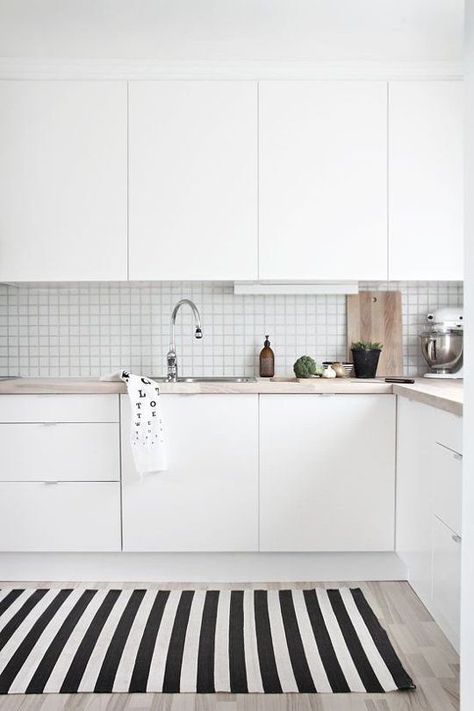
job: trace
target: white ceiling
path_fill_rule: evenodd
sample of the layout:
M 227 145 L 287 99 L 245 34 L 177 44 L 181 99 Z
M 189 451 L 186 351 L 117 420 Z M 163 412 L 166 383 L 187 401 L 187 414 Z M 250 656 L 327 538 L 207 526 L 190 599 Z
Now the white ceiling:
M 0 0 L 0 56 L 7 57 L 194 60 L 305 60 L 460 61 L 462 53 L 463 0 Z

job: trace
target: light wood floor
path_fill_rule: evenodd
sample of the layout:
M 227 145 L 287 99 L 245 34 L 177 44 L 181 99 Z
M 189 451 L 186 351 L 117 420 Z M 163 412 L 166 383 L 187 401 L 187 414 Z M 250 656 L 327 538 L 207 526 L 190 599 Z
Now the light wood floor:
M 459 658 L 427 611 L 406 582 L 382 582 L 354 583 L 350 587 L 361 587 L 389 635 L 403 663 L 417 685 L 416 691 L 381 694 L 331 694 L 233 695 L 227 694 L 205 695 L 183 694 L 174 695 L 156 694 L 94 694 L 25 696 L 21 695 L 0 696 L 0 711 L 139 711 L 143 710 L 164 711 L 451 711 L 459 709 Z M 199 584 L 173 586 L 162 584 L 99 584 L 89 583 L 80 587 L 118 588 L 151 587 L 166 589 L 176 587 L 207 588 Z M 77 587 L 77 583 L 5 583 L 1 587 Z M 340 587 L 340 583 L 292 583 L 291 587 Z M 290 586 L 277 584 L 235 585 L 217 587 L 260 587 L 277 588 Z

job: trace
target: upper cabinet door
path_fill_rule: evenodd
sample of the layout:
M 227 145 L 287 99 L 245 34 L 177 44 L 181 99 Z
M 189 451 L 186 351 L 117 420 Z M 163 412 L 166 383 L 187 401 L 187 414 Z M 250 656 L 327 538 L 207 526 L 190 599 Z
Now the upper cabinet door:
M 257 277 L 257 88 L 255 83 L 235 81 L 144 81 L 131 83 L 129 90 L 129 152 L 130 168 L 129 223 L 130 227 L 129 252 L 130 280 L 172 280 L 253 279 Z
M 260 108 L 260 222 L 259 238 L 260 258 L 260 279 L 387 279 L 387 219 L 386 196 L 387 170 L 387 87 L 385 82 L 316 81 L 275 81 L 261 83 L 259 88 Z
M 0 281 L 123 280 L 127 277 L 126 222 L 127 161 L 126 156 L 126 84 L 118 82 L 83 81 L 1 81 L 0 90 Z
M 463 280 L 463 87 L 460 81 L 401 81 L 391 83 L 389 90 L 389 277 L 393 280 Z

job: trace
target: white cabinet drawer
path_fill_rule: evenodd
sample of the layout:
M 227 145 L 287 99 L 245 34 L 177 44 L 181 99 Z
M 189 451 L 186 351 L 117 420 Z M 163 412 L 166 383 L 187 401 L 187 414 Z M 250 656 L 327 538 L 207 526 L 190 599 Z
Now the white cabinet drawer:
M 69 481 L 97 481 L 120 480 L 120 462 L 119 425 L 114 423 L 23 423 L 19 424 L 0 424 L 0 450 L 1 454 L 0 481 L 44 481 L 48 480 Z
M 119 402 L 118 395 L 82 395 L 78 394 L 58 395 L 40 394 L 42 395 L 1 395 L 0 400 L 0 422 L 119 422 Z
M 461 539 L 434 516 L 433 525 L 433 574 L 432 583 L 433 587 L 432 600 L 434 617 L 456 649 L 459 649 L 460 623 L 460 594 L 461 572 Z
M 99 551 L 119 551 L 121 547 L 120 516 L 120 484 L 111 482 L 87 483 L 12 483 L 1 482 L 0 487 L 0 551 L 30 551 L 34 552 L 59 551 Z
M 440 519 L 453 531 L 459 534 L 461 530 L 462 486 L 462 457 L 456 452 L 437 443 L 434 445 L 433 458 L 433 513 Z
M 463 450 L 462 443 L 462 417 L 440 410 L 434 409 L 432 418 L 433 433 L 435 441 L 456 452 L 462 454 Z

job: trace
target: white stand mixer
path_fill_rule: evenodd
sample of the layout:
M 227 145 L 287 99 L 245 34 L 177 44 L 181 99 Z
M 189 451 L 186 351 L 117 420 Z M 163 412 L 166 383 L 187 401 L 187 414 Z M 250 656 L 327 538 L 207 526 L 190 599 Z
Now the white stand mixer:
M 435 311 L 427 315 L 427 320 L 430 325 L 430 329 L 420 334 L 421 347 L 424 358 L 431 370 L 423 376 L 429 378 L 454 379 L 463 378 L 463 309 L 459 307 L 447 307 Z

